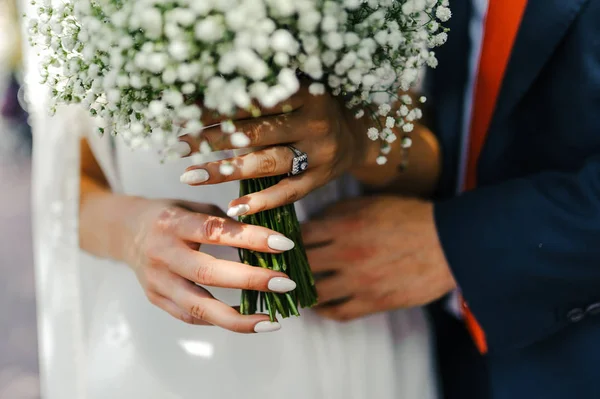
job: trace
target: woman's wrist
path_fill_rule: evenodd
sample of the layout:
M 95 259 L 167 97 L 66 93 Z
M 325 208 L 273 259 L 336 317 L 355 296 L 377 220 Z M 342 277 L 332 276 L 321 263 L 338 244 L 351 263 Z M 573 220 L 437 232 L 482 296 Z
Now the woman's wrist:
M 87 252 L 100 257 L 130 263 L 136 240 L 136 235 L 147 214 L 152 208 L 158 209 L 154 201 L 138 197 L 117 195 L 109 191 L 93 191 L 82 193 L 80 205 L 80 247 Z

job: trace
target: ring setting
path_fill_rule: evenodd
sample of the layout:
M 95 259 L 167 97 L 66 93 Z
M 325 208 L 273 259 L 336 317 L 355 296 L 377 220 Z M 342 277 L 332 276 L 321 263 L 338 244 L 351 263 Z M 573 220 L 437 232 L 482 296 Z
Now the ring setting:
M 292 167 L 289 175 L 294 176 L 298 175 L 302 173 L 307 170 L 308 166 L 308 155 L 305 153 L 290 145 L 286 146 L 294 153 L 294 157 L 292 163 Z

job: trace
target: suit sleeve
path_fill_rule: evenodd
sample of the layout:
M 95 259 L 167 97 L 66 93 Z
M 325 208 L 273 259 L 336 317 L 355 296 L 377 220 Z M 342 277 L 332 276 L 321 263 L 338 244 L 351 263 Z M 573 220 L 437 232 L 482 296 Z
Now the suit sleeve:
M 573 173 L 546 172 L 477 189 L 446 201 L 435 203 L 435 218 L 440 240 L 450 266 L 466 301 L 486 333 L 490 351 L 527 346 L 571 325 L 573 309 L 585 309 L 595 302 L 600 302 L 600 155 L 589 160 L 580 170 Z

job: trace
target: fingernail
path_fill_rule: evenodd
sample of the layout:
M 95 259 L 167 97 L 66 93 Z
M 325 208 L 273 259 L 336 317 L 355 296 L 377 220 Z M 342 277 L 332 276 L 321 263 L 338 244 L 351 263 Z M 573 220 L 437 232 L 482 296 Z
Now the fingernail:
M 277 322 L 264 321 L 257 323 L 254 328 L 255 333 L 261 333 L 272 332 L 277 331 L 281 329 L 281 325 Z
M 182 157 L 187 156 L 191 153 L 191 148 L 189 144 L 187 142 L 183 141 L 179 141 L 171 147 L 171 151 L 172 151 Z
M 245 204 L 242 204 L 228 208 L 227 215 L 230 217 L 234 217 L 238 216 L 243 215 L 249 211 L 250 209 L 249 205 Z
M 281 251 L 287 251 L 293 249 L 295 245 L 293 241 L 284 236 L 280 235 L 270 235 L 268 238 L 268 245 L 270 249 Z
M 274 292 L 281 293 L 285 293 L 294 290 L 296 287 L 296 283 L 290 279 L 282 277 L 276 277 L 269 280 L 268 285 L 268 289 Z
M 209 175 L 207 171 L 203 169 L 193 169 L 195 170 L 190 170 L 184 173 L 180 177 L 180 182 L 186 184 L 197 184 L 205 182 L 209 179 Z

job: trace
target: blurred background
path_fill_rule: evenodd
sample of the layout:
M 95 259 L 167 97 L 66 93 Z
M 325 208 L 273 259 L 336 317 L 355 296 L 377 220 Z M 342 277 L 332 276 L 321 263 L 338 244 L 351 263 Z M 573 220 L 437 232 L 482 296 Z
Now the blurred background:
M 35 296 L 31 242 L 30 191 L 30 174 L 31 134 L 26 122 L 27 116 L 21 105 L 20 76 L 21 63 L 20 40 L 16 0 L 0 0 L 0 267 L 0 399 L 22 399 L 39 398 Z

